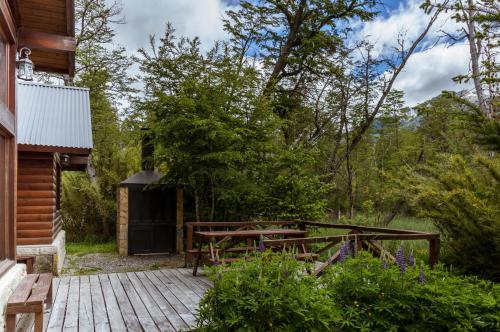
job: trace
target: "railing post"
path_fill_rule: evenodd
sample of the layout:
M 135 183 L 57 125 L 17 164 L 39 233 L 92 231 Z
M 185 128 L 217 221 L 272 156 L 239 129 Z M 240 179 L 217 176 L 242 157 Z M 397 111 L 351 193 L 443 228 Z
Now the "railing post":
M 306 229 L 306 225 L 303 221 L 299 221 L 299 230 L 303 231 L 307 231 Z M 311 246 L 308 244 L 303 244 L 302 246 L 304 251 L 307 252 L 309 252 Z M 306 235 L 304 236 L 307 236 L 307 232 Z
M 433 238 L 429 239 L 429 264 L 432 269 L 436 263 L 437 264 L 439 258 L 440 248 L 440 239 L 439 237 L 437 238 Z
M 192 225 L 188 225 L 187 228 L 187 247 L 186 260 L 185 264 L 187 267 L 187 265 L 192 263 L 192 259 L 193 239 L 193 227 Z

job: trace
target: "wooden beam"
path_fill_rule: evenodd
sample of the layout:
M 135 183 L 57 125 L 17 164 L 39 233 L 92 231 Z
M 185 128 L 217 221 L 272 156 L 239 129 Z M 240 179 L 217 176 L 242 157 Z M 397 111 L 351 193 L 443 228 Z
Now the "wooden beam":
M 358 225 L 342 224 L 333 224 L 318 222 L 304 221 L 303 224 L 314 227 L 330 228 L 339 229 L 348 229 L 361 231 L 372 232 L 386 233 L 397 234 L 430 234 L 425 232 L 410 230 L 399 229 L 380 227 L 362 226 Z
M 15 121 L 15 117 L 13 113 L 8 110 L 1 102 L 0 104 L 0 128 L 2 128 L 8 133 L 11 135 L 15 135 L 16 131 Z
M 353 234 L 329 236 L 310 237 L 302 238 L 294 238 L 270 240 L 266 240 L 262 241 L 267 245 L 272 246 L 281 246 L 285 244 L 289 245 L 298 244 L 310 244 L 337 241 L 349 241 L 357 239 L 358 241 L 371 240 L 424 240 L 439 239 L 439 233 L 417 234 L 385 234 L 379 233 L 377 234 Z
M 75 10 L 74 5 L 74 0 L 66 0 L 66 20 L 67 32 L 68 36 L 75 36 L 75 23 L 74 14 Z
M 185 226 L 202 227 L 220 227 L 235 226 L 239 227 L 244 226 L 273 226 L 271 225 L 280 226 L 290 226 L 298 224 L 293 221 L 266 221 L 244 222 L 239 222 L 187 222 Z
M 31 145 L 25 144 L 18 144 L 18 151 L 41 152 L 55 152 L 72 154 L 79 155 L 90 155 L 91 149 L 85 148 L 64 147 L 56 146 Z
M 18 238 L 17 241 L 17 245 L 35 245 L 48 244 L 52 244 L 53 238 L 52 240 L 52 236 L 48 237 L 30 238 Z
M 6 39 L 8 43 L 15 44 L 16 40 L 16 30 L 13 13 L 7 1 L 8 0 L 0 0 L 0 34 Z
M 87 156 L 70 156 L 69 160 L 69 164 L 72 165 L 76 166 L 77 165 L 85 165 L 85 167 L 88 163 L 89 157 Z
M 35 31 L 25 30 L 21 30 L 18 35 L 18 48 L 27 47 L 31 49 L 41 49 L 54 51 L 75 52 L 76 50 L 76 41 L 74 37 L 70 36 L 66 36 L 58 35 Z

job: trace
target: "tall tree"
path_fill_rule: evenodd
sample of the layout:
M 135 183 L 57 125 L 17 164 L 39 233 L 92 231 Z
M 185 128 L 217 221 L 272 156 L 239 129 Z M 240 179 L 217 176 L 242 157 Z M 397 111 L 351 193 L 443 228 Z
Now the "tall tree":
M 470 69 L 469 73 L 455 77 L 455 81 L 462 82 L 472 80 L 479 107 L 480 113 L 488 119 L 493 119 L 498 117 L 498 96 L 500 92 L 499 84 L 500 80 L 499 75 L 498 55 L 500 44 L 500 26 L 499 22 L 500 14 L 500 6 L 496 0 L 457 0 L 436 4 L 426 0 L 426 6 L 430 7 L 435 6 L 445 9 L 453 13 L 452 17 L 460 26 L 458 31 L 442 31 L 451 43 L 457 43 L 465 41 L 468 43 L 470 55 Z
M 87 229 L 89 233 L 106 238 L 112 237 L 115 220 L 115 201 L 117 184 L 126 177 L 131 170 L 137 167 L 136 148 L 126 144 L 121 130 L 120 105 L 129 98 L 134 91 L 132 87 L 133 80 L 127 71 L 132 63 L 124 48 L 113 46 L 115 35 L 112 24 L 124 24 L 120 5 L 116 2 L 109 3 L 104 0 L 75 0 L 76 37 L 77 47 L 75 58 L 76 71 L 74 80 L 66 80 L 66 84 L 90 88 L 90 105 L 92 118 L 93 140 L 94 145 L 88 169 L 89 177 L 65 174 L 64 182 L 67 186 L 63 192 L 63 212 L 67 221 L 65 226 L 74 237 L 79 233 L 78 227 Z M 96 211 L 91 211 L 93 205 Z

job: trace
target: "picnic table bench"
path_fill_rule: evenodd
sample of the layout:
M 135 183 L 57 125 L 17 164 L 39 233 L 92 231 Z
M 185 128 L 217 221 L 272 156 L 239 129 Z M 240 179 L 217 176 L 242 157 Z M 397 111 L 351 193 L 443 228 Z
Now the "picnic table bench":
M 50 308 L 52 304 L 52 280 L 53 276 L 49 273 L 43 274 L 28 274 L 16 288 L 8 300 L 6 313 L 7 315 L 7 332 L 14 332 L 16 323 L 16 315 L 20 313 L 35 313 L 35 332 L 42 332 L 43 328 L 43 318 L 44 302 Z
M 230 231 L 226 230 L 222 231 L 202 231 L 194 232 L 195 239 L 197 244 L 197 249 L 191 251 L 191 253 L 195 255 L 195 260 L 193 268 L 193 275 L 196 276 L 198 267 L 203 254 L 210 254 L 209 260 L 213 263 L 218 260 L 218 254 L 228 252 L 243 252 L 254 251 L 255 247 L 248 246 L 243 248 L 234 246 L 242 241 L 252 241 L 259 240 L 263 237 L 271 238 L 280 237 L 288 238 L 291 237 L 303 237 L 306 233 L 306 231 L 293 229 L 253 229 L 251 230 L 240 230 Z M 214 247 L 214 240 L 218 238 L 231 239 L 232 243 L 228 246 L 224 248 L 216 249 Z M 224 258 L 223 262 L 232 262 L 238 260 L 238 258 Z M 203 250 L 203 243 L 207 243 L 208 242 L 209 246 L 208 250 Z

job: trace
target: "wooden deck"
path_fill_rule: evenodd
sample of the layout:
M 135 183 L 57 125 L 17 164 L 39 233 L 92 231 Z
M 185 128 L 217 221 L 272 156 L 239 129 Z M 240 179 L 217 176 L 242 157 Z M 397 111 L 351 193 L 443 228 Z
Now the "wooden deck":
M 180 268 L 149 271 L 106 274 L 83 276 L 71 276 L 54 279 L 54 302 L 52 310 L 46 310 L 44 316 L 44 331 L 174 331 L 187 330 L 194 325 L 199 301 L 203 294 L 210 286 L 210 281 L 203 277 L 193 277 L 191 269 Z M 33 331 L 33 326 L 28 326 Z

